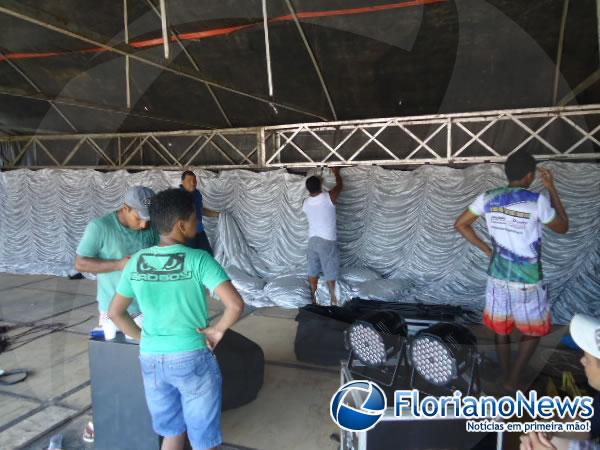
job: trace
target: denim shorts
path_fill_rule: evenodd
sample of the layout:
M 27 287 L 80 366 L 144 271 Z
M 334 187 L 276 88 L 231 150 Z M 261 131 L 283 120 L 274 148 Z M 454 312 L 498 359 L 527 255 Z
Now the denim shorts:
M 152 419 L 154 431 L 164 437 L 174 436 L 187 432 L 191 444 L 195 450 L 210 448 L 220 445 L 222 441 L 221 425 L 222 377 L 215 355 L 208 349 L 170 354 L 140 354 L 140 358 L 144 384 L 146 400 Z
M 318 277 L 322 272 L 324 281 L 334 281 L 338 279 L 339 273 L 339 251 L 336 241 L 327 240 L 314 236 L 309 238 L 307 250 L 308 268 L 308 277 Z

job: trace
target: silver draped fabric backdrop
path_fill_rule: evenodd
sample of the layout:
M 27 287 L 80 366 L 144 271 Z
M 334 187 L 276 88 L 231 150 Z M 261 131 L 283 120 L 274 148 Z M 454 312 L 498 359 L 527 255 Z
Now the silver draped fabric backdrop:
M 467 244 L 453 229 L 454 220 L 480 192 L 505 184 L 502 166 L 489 164 L 460 169 L 426 166 L 413 171 L 386 170 L 378 167 L 342 169 L 345 188 L 338 201 L 338 234 L 343 270 L 337 295 L 343 300 L 356 296 L 388 300 L 462 305 L 482 312 L 487 261 L 482 252 Z M 306 194 L 303 177 L 280 171 L 264 172 L 232 171 L 216 174 L 197 170 L 206 206 L 225 212 L 219 219 L 204 219 L 217 259 L 225 266 L 247 302 L 256 305 L 298 306 L 310 301 L 306 273 L 305 253 L 307 238 L 307 223 L 301 209 Z M 126 186 L 142 184 L 158 190 L 178 185 L 180 172 L 153 171 L 131 174 L 124 171 L 106 173 L 71 170 L 18 170 L 0 173 L 0 272 L 65 275 L 72 270 L 76 247 L 86 225 L 91 219 L 119 208 Z M 555 175 L 557 185 L 572 222 L 568 235 L 558 235 L 548 230 L 544 232 L 543 267 L 553 303 L 555 321 L 565 323 L 576 311 L 600 316 L 600 165 L 591 163 L 544 163 Z M 318 299 L 328 301 L 327 289 L 320 285 Z M 483 220 L 478 220 L 475 227 L 487 238 Z M 531 189 L 544 191 L 537 180 Z M 332 186 L 332 176 L 326 175 L 326 185 Z

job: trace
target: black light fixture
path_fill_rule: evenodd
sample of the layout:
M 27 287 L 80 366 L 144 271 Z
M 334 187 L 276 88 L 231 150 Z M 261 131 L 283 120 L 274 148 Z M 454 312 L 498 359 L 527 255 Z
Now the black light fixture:
M 353 323 L 346 332 L 346 346 L 351 352 L 347 363 L 349 371 L 356 375 L 376 381 L 386 386 L 392 386 L 399 375 L 402 367 L 407 368 L 406 360 L 407 326 L 402 316 L 393 310 L 380 310 L 368 314 Z
M 432 394 L 445 394 L 459 390 L 466 395 L 480 394 L 479 366 L 480 358 L 476 350 L 477 340 L 470 330 L 460 324 L 440 322 L 418 332 L 411 341 L 409 355 L 412 367 L 411 376 L 411 387 Z

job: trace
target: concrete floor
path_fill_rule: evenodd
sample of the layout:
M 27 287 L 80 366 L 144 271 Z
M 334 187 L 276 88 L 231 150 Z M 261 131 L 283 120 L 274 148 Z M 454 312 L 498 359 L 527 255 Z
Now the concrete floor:
M 96 283 L 88 280 L 74 280 L 45 276 L 28 276 L 0 274 L 0 324 L 18 325 L 7 334 L 12 340 L 10 350 L 0 354 L 0 369 L 26 368 L 31 373 L 26 381 L 12 386 L 0 386 L 0 449 L 46 449 L 52 433 L 63 432 L 65 449 L 93 449 L 93 445 L 86 444 L 80 439 L 85 422 L 91 417 L 91 400 L 88 358 L 88 333 L 97 324 Z M 263 449 L 336 449 L 339 444 L 330 436 L 338 431 L 329 418 L 329 399 L 339 385 L 339 373 L 335 369 L 304 364 L 296 361 L 293 346 L 297 323 L 293 320 L 297 310 L 267 308 L 252 311 L 233 328 L 263 347 L 266 361 L 264 385 L 257 399 L 246 406 L 223 413 L 222 422 L 225 441 L 236 448 Z M 220 303 L 210 300 L 211 316 L 221 313 Z
M 85 444 L 80 438 L 85 423 L 91 418 L 91 400 L 88 358 L 88 333 L 97 323 L 96 282 L 43 276 L 27 276 L 0 274 L 0 324 L 17 325 L 7 334 L 12 340 L 10 350 L 0 354 L 0 369 L 26 368 L 31 373 L 25 382 L 11 386 L 0 386 L 0 449 L 46 449 L 51 435 L 57 432 L 64 433 L 66 449 L 93 449 L 93 445 Z M 331 396 L 339 386 L 339 372 L 336 368 L 315 366 L 299 362 L 295 356 L 293 346 L 297 324 L 294 320 L 297 311 L 278 308 L 253 309 L 233 328 L 259 344 L 265 353 L 266 364 L 264 385 L 255 401 L 240 408 L 224 412 L 222 422 L 225 441 L 234 448 L 269 450 L 304 449 L 326 450 L 339 448 L 338 431 L 330 419 L 328 409 Z M 565 327 L 555 327 L 552 333 L 544 339 L 525 377 L 529 385 L 537 377 L 566 331 Z M 474 327 L 480 350 L 487 355 L 494 355 L 492 335 L 482 327 Z M 498 379 L 493 368 L 484 378 L 483 389 L 491 393 Z M 211 317 L 221 312 L 220 303 L 210 300 Z M 513 441 L 519 436 L 512 436 L 508 441 Z

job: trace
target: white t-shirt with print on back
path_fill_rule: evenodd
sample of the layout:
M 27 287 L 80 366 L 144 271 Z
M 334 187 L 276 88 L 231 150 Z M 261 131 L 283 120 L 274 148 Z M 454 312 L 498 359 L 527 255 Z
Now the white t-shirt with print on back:
M 504 187 L 492 190 L 479 195 L 469 208 L 472 213 L 485 217 L 488 230 L 493 246 L 493 254 L 488 273 L 491 277 L 511 281 L 534 284 L 542 280 L 541 260 L 542 226 L 553 221 L 556 213 L 547 197 L 523 188 Z

